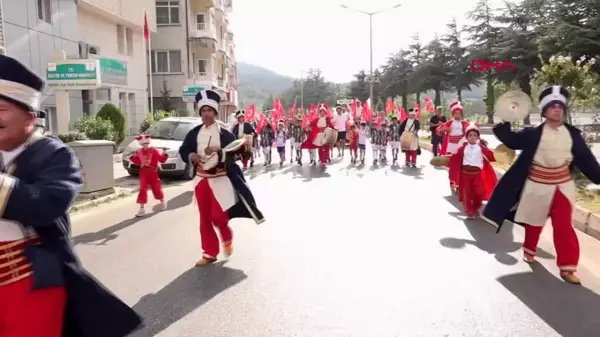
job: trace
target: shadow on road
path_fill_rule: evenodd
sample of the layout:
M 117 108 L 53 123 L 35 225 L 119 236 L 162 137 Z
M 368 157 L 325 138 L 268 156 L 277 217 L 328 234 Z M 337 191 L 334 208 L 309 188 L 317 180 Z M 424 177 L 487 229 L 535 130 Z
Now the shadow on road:
M 189 269 L 156 293 L 144 295 L 132 308 L 144 318 L 144 327 L 130 336 L 132 337 L 142 337 L 155 336 L 213 298 L 220 293 L 244 280 L 248 277 L 243 271 L 226 267 L 223 261 L 205 267 Z M 227 316 L 222 318 L 227 321 Z
M 401 169 L 401 173 L 404 175 L 414 177 L 414 178 L 419 180 L 423 179 L 422 167 L 420 166 L 419 166 L 415 168 L 404 166 L 402 166 Z
M 509 254 L 517 251 L 521 249 L 522 243 L 516 242 L 513 233 L 513 228 L 514 224 L 508 222 L 504 224 L 500 232 L 496 235 L 496 228 L 485 221 L 480 219 L 470 220 L 465 219 L 463 222 L 469 233 L 473 238 L 473 240 L 454 238 L 444 238 L 440 239 L 440 244 L 446 248 L 457 249 L 461 249 L 468 245 L 472 245 L 483 251 L 494 255 L 495 259 L 499 262 L 506 265 L 513 265 L 519 262 L 517 259 Z M 443 197 L 450 203 L 458 209 L 462 211 L 462 206 L 458 200 L 457 195 Z M 551 259 L 555 257 L 541 248 L 537 248 L 537 258 Z M 463 212 L 449 213 L 457 218 Z
M 600 317 L 598 313 L 600 309 L 600 296 L 591 290 L 584 287 L 565 283 L 549 272 L 539 262 L 530 265 L 533 272 L 513 274 L 500 277 L 496 280 L 515 296 L 539 317 L 559 334 L 564 337 L 582 337 L 597 336 L 600 329 Z
M 142 217 L 135 217 L 124 220 L 114 225 L 105 228 L 97 232 L 81 234 L 73 238 L 73 245 L 96 243 L 94 244 L 99 246 L 103 245 L 117 238 L 118 236 L 117 232 L 135 224 L 143 220 L 150 218 L 158 213 L 158 204 L 153 206 L 153 212 Z M 184 207 L 192 203 L 194 195 L 194 191 L 186 191 L 167 201 L 167 207 L 166 211 L 169 211 Z

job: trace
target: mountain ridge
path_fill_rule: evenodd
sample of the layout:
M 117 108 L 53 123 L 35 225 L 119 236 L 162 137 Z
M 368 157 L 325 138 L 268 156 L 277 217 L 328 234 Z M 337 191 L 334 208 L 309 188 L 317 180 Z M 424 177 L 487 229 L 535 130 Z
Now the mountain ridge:
M 280 74 L 267 68 L 244 62 L 237 62 L 238 84 L 238 98 L 240 107 L 246 107 L 254 103 L 258 107 L 262 107 L 263 102 L 267 100 L 269 96 L 278 94 L 292 87 L 295 80 L 294 78 Z

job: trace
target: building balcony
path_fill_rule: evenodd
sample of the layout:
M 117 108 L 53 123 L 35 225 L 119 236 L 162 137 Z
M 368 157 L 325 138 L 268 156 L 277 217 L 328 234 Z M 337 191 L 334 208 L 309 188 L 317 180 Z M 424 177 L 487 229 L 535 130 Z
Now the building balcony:
M 193 78 L 195 83 L 198 84 L 208 86 L 206 87 L 218 86 L 218 77 L 217 75 L 213 73 L 201 72 L 195 72 Z
M 196 25 L 190 26 L 190 30 L 189 34 L 191 39 L 204 39 L 209 40 L 218 41 L 216 29 L 212 26 L 201 23 L 197 23 Z

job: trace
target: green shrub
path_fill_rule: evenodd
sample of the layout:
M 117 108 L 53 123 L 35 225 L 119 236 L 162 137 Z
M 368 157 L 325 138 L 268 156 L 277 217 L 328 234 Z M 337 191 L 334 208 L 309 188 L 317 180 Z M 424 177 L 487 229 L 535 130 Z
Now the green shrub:
M 147 115 L 143 122 L 140 125 L 140 133 L 142 133 L 155 124 L 156 124 L 156 122 L 168 117 L 173 117 L 178 116 L 178 115 L 177 111 L 171 110 L 172 111 L 160 110 L 155 110 L 154 114 L 151 114 Z
M 88 116 L 84 116 L 84 117 L 75 122 L 74 128 L 77 131 L 84 134 L 88 139 L 97 140 L 106 140 L 116 142 L 117 136 L 116 131 L 111 121 L 96 117 Z
M 58 135 L 58 137 L 62 142 L 67 143 L 73 142 L 76 141 L 87 140 L 88 138 L 84 133 L 78 132 L 70 132 L 70 133 Z
M 108 104 L 103 105 L 96 115 L 97 118 L 99 118 L 110 121 L 112 123 L 116 137 L 114 141 L 118 144 L 125 140 L 126 136 L 126 118 L 124 114 L 121 109 L 116 106 L 112 104 L 108 103 Z

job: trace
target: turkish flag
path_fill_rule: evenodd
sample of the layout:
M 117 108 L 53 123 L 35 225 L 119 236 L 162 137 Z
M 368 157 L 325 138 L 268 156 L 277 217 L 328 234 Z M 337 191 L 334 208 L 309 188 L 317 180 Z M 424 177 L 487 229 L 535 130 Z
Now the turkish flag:
M 144 33 L 144 38 L 145 40 L 149 40 L 150 35 L 149 34 L 149 28 L 148 23 L 147 14 L 148 13 L 144 12 L 144 30 L 143 35 Z
M 249 122 L 254 120 L 256 116 L 255 115 L 255 104 L 250 105 L 245 112 L 245 119 Z

